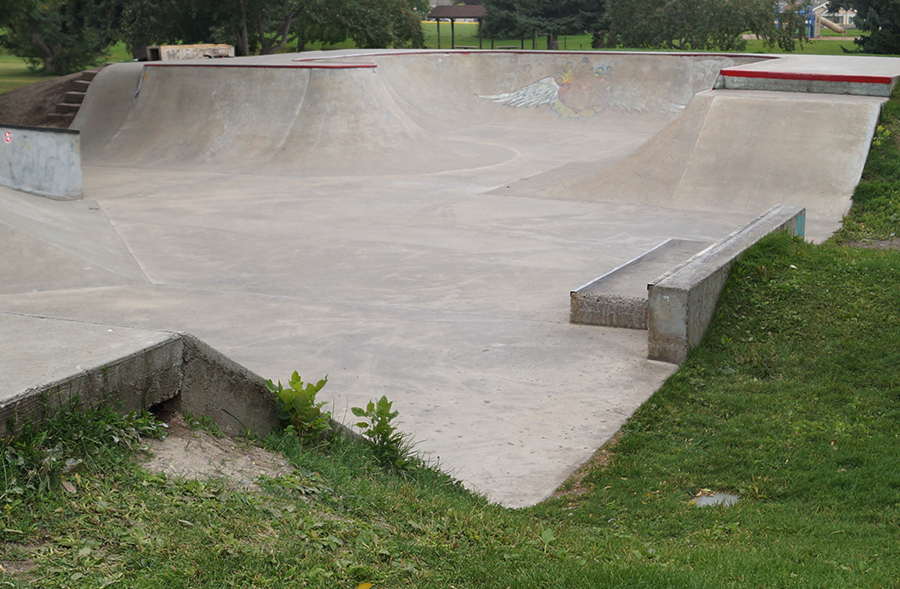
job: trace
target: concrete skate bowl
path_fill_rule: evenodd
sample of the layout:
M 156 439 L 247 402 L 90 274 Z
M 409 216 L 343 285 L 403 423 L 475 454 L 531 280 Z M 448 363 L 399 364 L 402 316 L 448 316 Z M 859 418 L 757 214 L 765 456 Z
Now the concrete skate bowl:
M 752 57 L 492 52 L 488 53 L 430 53 L 366 54 L 329 58 L 280 59 L 252 58 L 229 64 L 198 62 L 142 67 L 136 63 L 107 67 L 91 87 L 86 102 L 73 127 L 81 130 L 84 161 L 92 165 L 278 175 L 326 176 L 414 174 L 495 166 L 513 160 L 522 152 L 541 142 L 552 163 L 556 145 L 567 143 L 582 146 L 578 159 L 609 163 L 641 144 L 672 120 L 697 93 L 712 87 L 721 68 L 759 60 Z
M 837 210 L 849 203 L 849 178 L 858 177 L 882 98 L 713 89 L 722 67 L 738 70 L 778 61 L 756 57 L 540 52 L 361 52 L 353 54 L 318 53 L 160 65 L 124 64 L 107 67 L 92 83 L 76 122 L 85 166 L 84 200 L 59 202 L 0 188 L 0 227 L 9 243 L 0 290 L 0 317 L 8 324 L 58 322 L 66 327 L 68 349 L 93 351 L 79 331 L 105 337 L 136 331 L 135 342 L 160 341 L 158 330 L 189 333 L 255 374 L 284 379 L 295 370 L 308 379 L 330 374 L 324 396 L 341 420 L 350 408 L 387 394 L 401 413 L 401 428 L 415 436 L 421 450 L 471 487 L 507 506 L 526 506 L 545 498 L 619 428 L 676 367 L 648 360 L 646 332 L 570 324 L 568 291 L 674 238 L 711 245 L 778 203 L 807 197 L 810 222 L 823 202 Z M 80 370 L 76 354 L 52 352 L 45 360 Z M 13 329 L 7 348 L 32 346 L 22 329 Z M 43 350 L 27 348 L 21 370 L 33 370 Z M 228 428 L 240 425 L 216 408 Z

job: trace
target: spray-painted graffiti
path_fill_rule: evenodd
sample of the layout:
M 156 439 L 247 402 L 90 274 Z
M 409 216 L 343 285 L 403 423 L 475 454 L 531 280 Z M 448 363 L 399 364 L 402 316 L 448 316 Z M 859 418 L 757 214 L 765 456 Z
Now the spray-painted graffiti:
M 674 112 L 684 107 L 658 98 L 652 98 L 631 84 L 617 82 L 612 65 L 592 64 L 587 56 L 576 63 L 570 62 L 557 75 L 545 77 L 524 87 L 497 95 L 479 95 L 479 97 L 510 107 L 522 108 L 548 105 L 552 111 L 565 118 L 578 118 L 595 116 L 611 108 L 621 111 L 652 111 Z

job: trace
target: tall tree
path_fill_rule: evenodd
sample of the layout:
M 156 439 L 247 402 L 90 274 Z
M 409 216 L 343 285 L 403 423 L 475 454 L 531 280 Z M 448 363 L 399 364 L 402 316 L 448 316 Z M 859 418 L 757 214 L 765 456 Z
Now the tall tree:
M 853 22 L 860 31 L 869 34 L 857 36 L 855 41 L 859 52 L 881 54 L 900 54 L 900 0 L 839 0 L 830 2 L 829 11 L 836 11 L 841 8 L 856 10 L 857 15 Z
M 779 12 L 779 0 L 671 0 L 661 3 L 656 0 L 608 0 L 610 30 L 615 43 L 625 47 L 648 48 L 669 48 L 683 50 L 740 50 L 746 47 L 743 33 L 756 34 L 770 45 L 777 45 L 788 51 L 794 50 L 796 40 L 802 42 L 807 36 L 802 26 L 809 0 L 800 0 L 796 3 L 784 5 Z
M 557 37 L 561 34 L 578 34 L 597 30 L 605 12 L 602 0 L 517 0 L 517 12 L 519 21 L 525 30 L 536 32 L 547 36 L 547 49 L 558 49 Z
M 105 14 L 110 8 L 108 0 L 5 0 L 6 8 L 11 9 L 1 17 L 8 32 L 2 37 L 2 43 L 17 56 L 23 58 L 31 68 L 57 74 L 73 72 L 96 63 L 114 39 L 111 31 L 105 23 Z
M 301 49 L 305 42 L 318 41 L 335 44 L 351 37 L 359 47 L 421 47 L 425 43 L 420 23 L 428 9 L 428 0 L 117 0 L 123 3 L 121 31 L 127 46 L 136 51 L 149 44 L 215 42 L 234 44 L 237 55 L 266 54 L 277 52 L 293 39 Z
M 483 34 L 489 37 L 500 38 L 518 38 L 524 35 L 525 31 L 518 15 L 518 0 L 484 0 L 485 15 L 483 25 Z
M 227 33 L 223 32 L 228 23 L 235 18 L 236 9 L 227 2 L 220 2 L 213 0 L 194 0 L 190 2 L 183 0 L 117 0 L 121 6 L 116 27 L 128 50 L 137 58 L 144 58 L 146 54 L 146 47 L 150 45 L 183 43 L 187 44 L 217 42 L 226 42 L 234 44 L 233 30 L 229 26 Z M 226 35 L 228 40 L 219 40 Z
M 328 43 L 335 43 L 351 38 L 359 48 L 411 47 L 424 47 L 424 34 L 421 27 L 421 22 L 428 13 L 430 5 L 428 0 L 315 0 L 309 11 L 310 21 L 307 40 L 312 41 L 316 40 Z
M 556 49 L 558 34 L 570 34 L 593 33 L 601 28 L 605 20 L 605 0 L 485 0 L 485 34 L 497 37 L 516 37 L 528 34 L 547 35 L 549 49 Z

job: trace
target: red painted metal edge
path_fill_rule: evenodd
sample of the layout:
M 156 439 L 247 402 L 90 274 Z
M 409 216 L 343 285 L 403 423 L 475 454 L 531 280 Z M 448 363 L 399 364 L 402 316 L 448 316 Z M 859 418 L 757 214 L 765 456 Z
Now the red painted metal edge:
M 891 76 L 872 76 L 848 74 L 827 74 L 792 72 L 776 72 L 752 70 L 722 69 L 719 74 L 728 77 L 737 77 L 771 79 L 834 82 L 866 83 L 871 84 L 891 84 L 893 80 Z
M 144 67 L 203 67 L 226 68 L 276 69 L 346 69 L 377 68 L 377 64 L 321 64 L 309 63 L 287 64 L 237 64 L 206 62 L 195 64 L 168 62 L 155 62 L 151 63 L 146 63 Z

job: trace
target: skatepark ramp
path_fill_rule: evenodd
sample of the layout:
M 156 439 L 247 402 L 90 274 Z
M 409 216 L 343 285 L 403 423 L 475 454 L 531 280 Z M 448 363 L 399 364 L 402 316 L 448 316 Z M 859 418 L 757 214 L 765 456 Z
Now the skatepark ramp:
M 750 57 L 488 52 L 476 54 L 434 53 L 368 54 L 273 64 L 260 57 L 229 64 L 205 61 L 170 64 L 121 64 L 106 69 L 91 87 L 85 106 L 72 127 L 81 130 L 85 162 L 94 165 L 288 175 L 383 175 L 433 172 L 491 166 L 516 158 L 516 146 L 498 139 L 498 128 L 555 129 L 592 127 L 602 134 L 630 128 L 650 135 L 684 108 L 697 92 L 711 88 L 722 68 L 758 60 Z
M 186 352 L 192 334 L 244 369 L 224 371 L 280 379 L 296 371 L 309 379 L 330 375 L 323 394 L 336 413 L 387 394 L 401 413 L 403 430 L 416 437 L 417 448 L 492 501 L 513 507 L 532 505 L 546 497 L 620 427 L 675 369 L 675 364 L 648 360 L 648 333 L 569 323 L 569 286 L 603 275 L 670 238 L 699 245 L 719 242 L 776 204 L 806 207 L 806 235 L 815 240 L 839 223 L 861 168 L 883 97 L 853 94 L 859 89 L 893 87 L 900 60 L 816 61 L 771 56 L 632 54 L 614 52 L 333 51 L 179 63 L 176 65 L 113 64 L 96 77 L 72 126 L 80 132 L 84 199 L 61 202 L 0 187 L 0 234 L 8 246 L 0 258 L 0 379 L 15 398 L 40 384 L 66 383 L 82 371 L 102 376 L 102 367 L 164 341 L 176 387 L 180 378 L 183 402 L 188 378 L 208 379 Z M 738 90 L 720 86 L 723 70 L 750 80 L 792 80 L 791 75 L 816 83 Z M 205 414 L 245 418 L 228 405 L 219 406 L 214 386 Z M 163 390 L 138 378 L 119 379 L 129 391 Z M 116 355 L 99 358 L 97 341 L 120 342 Z M 237 392 L 222 403 L 244 404 Z

